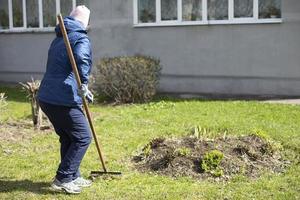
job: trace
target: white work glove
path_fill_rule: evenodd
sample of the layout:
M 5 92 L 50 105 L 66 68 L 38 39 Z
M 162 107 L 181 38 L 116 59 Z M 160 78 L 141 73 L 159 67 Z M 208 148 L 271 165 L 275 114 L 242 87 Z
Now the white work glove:
M 92 103 L 94 99 L 94 97 L 90 90 L 88 88 L 87 84 L 82 84 L 78 89 L 78 93 L 82 98 L 86 98 L 90 104 L 91 103 Z

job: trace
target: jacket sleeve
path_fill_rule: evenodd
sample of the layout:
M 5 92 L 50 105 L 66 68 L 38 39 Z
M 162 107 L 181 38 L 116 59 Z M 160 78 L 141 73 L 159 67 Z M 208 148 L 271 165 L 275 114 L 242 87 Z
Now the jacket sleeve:
M 74 52 L 74 55 L 78 70 L 82 84 L 88 84 L 88 81 L 91 70 L 92 64 L 92 54 L 90 42 L 88 38 L 82 38 L 77 41 L 76 41 L 73 52 Z

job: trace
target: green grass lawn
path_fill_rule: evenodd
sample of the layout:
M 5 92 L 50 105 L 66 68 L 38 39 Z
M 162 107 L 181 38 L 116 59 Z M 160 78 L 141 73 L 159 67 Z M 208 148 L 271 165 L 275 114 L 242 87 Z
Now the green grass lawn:
M 300 144 L 300 106 L 272 104 L 263 103 L 254 101 L 217 101 L 183 100 L 163 98 L 148 104 L 125 105 L 121 106 L 95 105 L 91 106 L 97 133 L 101 142 L 107 163 L 107 167 L 111 170 L 119 170 L 123 172 L 123 177 L 115 179 L 97 179 L 91 188 L 87 188 L 78 196 L 54 193 L 49 190 L 49 186 L 57 168 L 59 156 L 59 145 L 58 138 L 53 132 L 43 133 L 36 133 L 32 129 L 30 139 L 20 139 L 13 141 L 0 140 L 0 199 L 135 199 L 188 199 L 285 199 L 300 199 L 300 168 L 299 164 Z M 273 139 L 281 143 L 284 147 L 288 157 L 293 159 L 293 163 L 284 174 L 275 174 L 265 173 L 261 178 L 254 180 L 238 175 L 228 182 L 197 181 L 189 178 L 174 179 L 153 174 L 142 174 L 133 169 L 130 160 L 131 156 L 152 139 L 160 136 L 167 137 L 188 135 L 195 126 L 205 127 L 214 133 L 222 133 L 227 130 L 228 134 L 237 135 L 249 134 L 258 131 L 263 132 Z M 30 105 L 26 100 L 24 94 L 14 88 L 0 87 L 0 92 L 6 92 L 8 99 L 8 106 L 0 111 L 0 122 L 4 123 L 26 119 L 30 118 Z M 82 174 L 87 177 L 90 171 L 100 169 L 95 147 L 92 143 L 81 165 Z

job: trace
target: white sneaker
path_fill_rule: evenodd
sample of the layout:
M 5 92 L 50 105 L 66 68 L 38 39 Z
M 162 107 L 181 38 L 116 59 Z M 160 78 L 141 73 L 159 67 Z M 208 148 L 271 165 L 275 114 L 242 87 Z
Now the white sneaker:
M 57 181 L 56 177 L 51 186 L 55 191 L 64 191 L 70 194 L 79 194 L 81 192 L 81 188 L 79 186 L 75 185 L 73 181 L 67 183 L 63 183 L 58 180 Z
M 85 179 L 81 177 L 79 177 L 74 180 L 73 181 L 74 184 L 79 187 L 88 187 L 92 185 L 92 181 L 90 180 Z

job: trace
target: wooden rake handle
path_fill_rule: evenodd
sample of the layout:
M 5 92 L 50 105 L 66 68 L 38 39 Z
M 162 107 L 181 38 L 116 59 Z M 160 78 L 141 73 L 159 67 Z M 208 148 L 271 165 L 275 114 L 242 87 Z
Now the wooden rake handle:
M 77 67 L 71 47 L 67 34 L 63 20 L 63 19 L 60 13 L 57 17 L 59 22 L 60 29 L 61 29 L 65 45 L 66 45 L 67 52 L 71 63 L 73 72 L 75 76 L 78 85 L 78 89 L 81 85 L 81 81 Z M 95 130 L 93 125 L 91 116 L 87 102 L 85 98 L 86 97 L 82 97 L 83 104 L 86 114 L 93 136 L 96 146 L 99 157 L 103 168 L 104 172 L 108 172 L 107 171 L 103 157 L 101 150 L 100 145 L 97 138 Z

